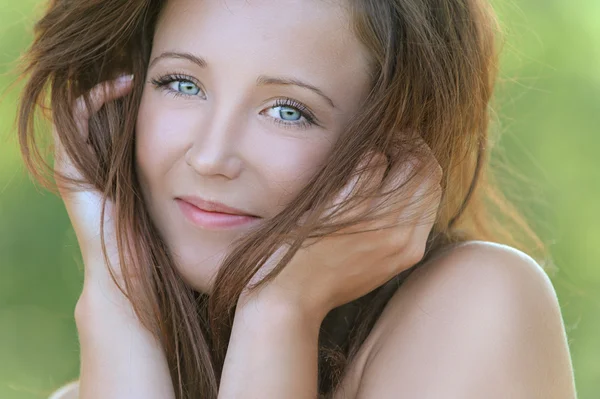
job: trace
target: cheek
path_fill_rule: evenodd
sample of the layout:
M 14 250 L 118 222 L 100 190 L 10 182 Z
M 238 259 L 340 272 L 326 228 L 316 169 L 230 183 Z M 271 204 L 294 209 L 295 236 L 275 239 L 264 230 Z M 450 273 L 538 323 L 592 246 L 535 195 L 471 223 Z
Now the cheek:
M 183 133 L 191 130 L 189 119 L 179 117 L 177 110 L 166 109 L 160 106 L 159 102 L 150 95 L 145 94 L 139 107 L 136 129 L 136 165 L 140 181 L 147 188 L 159 189 L 161 179 L 173 165 L 185 150 L 186 144 Z
M 285 208 L 301 191 L 324 164 L 332 147 L 331 136 L 319 136 L 317 131 L 314 138 L 289 141 L 282 138 L 275 140 L 271 140 L 269 150 L 263 152 L 261 161 L 264 179 L 264 183 L 270 196 L 266 198 L 270 204 L 270 216 L 274 216 Z

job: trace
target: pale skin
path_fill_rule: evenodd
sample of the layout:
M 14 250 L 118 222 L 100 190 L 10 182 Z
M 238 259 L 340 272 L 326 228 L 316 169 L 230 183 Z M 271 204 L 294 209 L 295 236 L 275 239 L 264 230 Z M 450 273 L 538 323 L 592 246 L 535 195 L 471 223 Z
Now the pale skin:
M 228 246 L 244 229 L 217 232 L 193 228 L 178 214 L 172 197 L 194 193 L 249 211 L 265 219 L 275 216 L 325 161 L 332 142 L 343 134 L 343 125 L 357 108 L 367 89 L 366 53 L 351 32 L 343 8 L 329 2 L 277 0 L 278 9 L 270 0 L 213 2 L 170 1 L 157 29 L 137 127 L 137 168 L 151 215 L 178 261 L 179 272 L 191 286 L 206 293 Z M 548 277 L 530 257 L 512 248 L 485 242 L 469 242 L 438 255 L 412 275 L 393 296 L 347 373 L 335 398 L 575 398 L 573 373 L 558 301 Z M 420 260 L 433 221 L 425 217 L 416 224 L 388 230 L 327 239 L 299 252 L 279 276 L 259 293 L 246 293 L 238 302 L 218 398 L 315 398 L 317 393 L 317 342 L 319 326 L 329 310 L 363 295 Z M 61 193 L 78 238 L 85 264 L 85 283 L 75 314 L 81 345 L 80 398 L 175 398 L 162 347 L 138 322 L 129 303 L 112 283 L 98 245 L 99 193 L 73 192 L 63 186 Z M 93 110 L 75 105 L 83 136 L 88 115 L 109 101 L 129 93 L 131 80 L 99 84 L 92 92 Z M 293 85 L 257 85 L 258 76 L 288 76 L 311 83 L 336 106 L 315 91 Z M 307 120 L 292 105 L 275 102 L 290 98 L 310 109 L 320 124 L 298 126 Z M 411 192 L 414 196 L 429 190 L 440 193 L 438 169 Z M 72 175 L 77 175 L 57 143 L 57 170 Z M 151 81 L 174 73 L 177 79 L 158 88 Z M 439 196 L 419 212 L 429 216 L 439 203 Z M 411 209 L 397 208 L 395 215 L 399 219 Z M 401 175 L 390 184 L 400 184 Z

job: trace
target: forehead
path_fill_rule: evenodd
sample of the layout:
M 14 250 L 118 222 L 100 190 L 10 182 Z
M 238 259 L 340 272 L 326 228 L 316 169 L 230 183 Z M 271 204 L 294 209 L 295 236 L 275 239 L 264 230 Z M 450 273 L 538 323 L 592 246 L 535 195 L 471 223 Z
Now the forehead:
M 153 57 L 164 51 L 181 51 L 190 52 L 205 58 L 211 69 L 217 68 L 221 71 L 239 71 L 242 66 L 245 72 L 259 74 L 283 72 L 302 75 L 311 74 L 312 80 L 322 75 L 323 85 L 335 75 L 341 79 L 356 78 L 360 75 L 367 75 L 367 53 L 353 33 L 345 3 L 340 0 L 169 0 L 166 5 L 158 24 L 154 40 Z
M 178 36 L 182 39 L 204 42 L 208 39 L 213 42 L 236 40 L 242 46 L 250 44 L 273 43 L 278 40 L 286 42 L 296 51 L 300 45 L 311 47 L 317 46 L 338 45 L 353 39 L 349 24 L 348 15 L 338 2 L 323 0 L 169 0 L 161 16 L 158 29 L 162 35 Z M 204 33 L 212 35 L 207 38 Z M 218 36 L 211 36 L 218 32 Z

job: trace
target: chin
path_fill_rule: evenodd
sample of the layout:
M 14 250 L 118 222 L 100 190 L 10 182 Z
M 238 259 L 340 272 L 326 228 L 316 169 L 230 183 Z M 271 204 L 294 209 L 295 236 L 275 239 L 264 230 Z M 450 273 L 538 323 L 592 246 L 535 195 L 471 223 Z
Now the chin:
M 212 290 L 214 280 L 219 270 L 220 266 L 225 258 L 225 254 L 216 254 L 201 260 L 197 255 L 194 259 L 179 257 L 175 257 L 175 266 L 178 273 L 182 278 L 187 286 L 200 293 L 209 294 Z
M 213 281 L 219 269 L 216 269 L 209 271 L 195 267 L 188 267 L 177 265 L 177 271 L 187 286 L 195 291 L 206 294 L 208 294 L 212 291 Z

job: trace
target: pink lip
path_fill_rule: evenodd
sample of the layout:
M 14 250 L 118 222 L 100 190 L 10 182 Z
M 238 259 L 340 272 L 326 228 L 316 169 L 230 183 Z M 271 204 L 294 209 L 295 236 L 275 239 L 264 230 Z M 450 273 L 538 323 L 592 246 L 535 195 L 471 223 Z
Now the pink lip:
M 192 196 L 181 196 L 177 198 L 205 211 L 237 215 L 256 216 L 242 210 L 227 206 L 221 203 L 217 202 L 208 201 L 198 197 Z
M 199 208 L 199 207 L 187 201 L 180 198 L 176 198 L 176 201 L 180 209 L 184 215 L 190 222 L 199 227 L 206 229 L 223 229 L 237 227 L 255 222 L 261 218 L 253 216 L 241 214 L 233 214 L 207 210 Z M 222 209 L 227 207 L 222 206 Z

